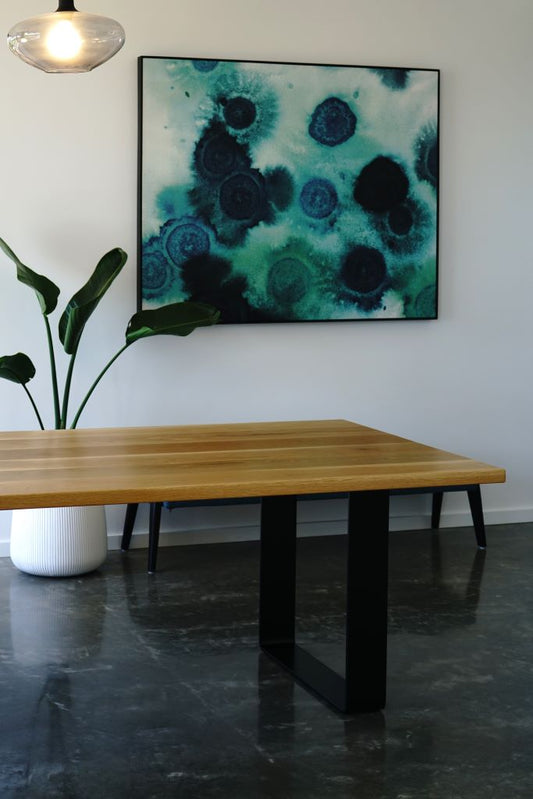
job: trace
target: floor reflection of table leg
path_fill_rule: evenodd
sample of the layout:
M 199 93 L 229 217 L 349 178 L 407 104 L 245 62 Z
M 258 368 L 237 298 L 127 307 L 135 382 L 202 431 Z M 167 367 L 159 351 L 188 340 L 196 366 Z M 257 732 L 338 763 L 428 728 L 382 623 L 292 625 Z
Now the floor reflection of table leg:
M 295 682 L 292 678 L 279 670 L 271 658 L 260 652 L 258 662 L 258 698 L 257 741 L 258 749 L 263 756 L 257 759 L 257 774 L 258 780 L 253 799 L 276 796 L 280 798 L 293 796 L 293 784 L 298 770 L 297 751 L 302 752 L 302 741 L 300 736 L 296 736 L 296 717 L 294 699 Z
M 267 497 L 262 500 L 259 635 L 262 649 L 291 672 L 294 677 L 319 697 L 343 712 L 373 711 L 381 709 L 385 703 L 386 664 L 388 531 L 388 492 L 384 491 L 352 492 L 349 500 L 347 578 L 346 639 L 346 669 L 344 675 L 340 675 L 295 643 L 296 497 Z

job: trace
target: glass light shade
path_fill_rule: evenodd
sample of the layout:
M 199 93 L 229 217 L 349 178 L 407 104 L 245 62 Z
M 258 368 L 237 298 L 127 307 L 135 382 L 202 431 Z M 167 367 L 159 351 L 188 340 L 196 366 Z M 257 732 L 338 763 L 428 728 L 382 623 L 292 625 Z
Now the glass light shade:
M 53 73 L 74 73 L 87 72 L 107 61 L 120 50 L 125 40 L 125 31 L 117 21 L 103 16 L 76 11 L 72 3 L 61 3 L 57 11 L 33 17 L 17 24 L 8 32 L 8 45 L 11 51 L 27 63 L 46 72 Z M 62 10 L 66 6 L 72 10 Z

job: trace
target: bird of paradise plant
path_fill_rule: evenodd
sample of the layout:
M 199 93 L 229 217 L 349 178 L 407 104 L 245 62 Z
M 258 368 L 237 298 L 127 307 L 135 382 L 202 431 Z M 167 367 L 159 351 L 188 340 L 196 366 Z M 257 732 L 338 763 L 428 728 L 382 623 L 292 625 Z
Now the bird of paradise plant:
M 15 263 L 18 280 L 32 289 L 35 293 L 43 316 L 49 353 L 55 429 L 75 428 L 88 401 L 97 386 L 110 367 L 125 350 L 139 339 L 160 335 L 188 336 L 197 327 L 213 325 L 218 321 L 220 314 L 214 307 L 202 303 L 180 302 L 153 309 L 139 311 L 132 316 L 126 328 L 124 344 L 107 363 L 93 382 L 70 421 L 68 417 L 71 387 L 76 359 L 81 338 L 87 322 L 105 294 L 126 263 L 127 255 L 121 248 L 113 248 L 101 258 L 88 281 L 69 301 L 59 320 L 58 337 L 69 359 L 64 384 L 60 390 L 56 362 L 56 354 L 49 316 L 56 309 L 60 290 L 49 278 L 35 272 L 21 262 L 4 240 L 0 238 L 0 249 Z M 29 399 L 41 429 L 45 429 L 43 420 L 27 384 L 36 375 L 36 367 L 26 354 L 19 352 L 0 357 L 0 377 L 21 385 Z

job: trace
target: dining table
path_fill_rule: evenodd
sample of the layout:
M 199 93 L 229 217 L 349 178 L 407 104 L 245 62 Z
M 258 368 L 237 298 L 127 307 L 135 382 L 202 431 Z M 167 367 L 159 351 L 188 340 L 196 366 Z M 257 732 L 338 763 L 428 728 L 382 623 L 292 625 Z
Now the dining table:
M 260 647 L 310 691 L 342 713 L 371 712 L 384 708 L 386 699 L 389 496 L 393 491 L 447 488 L 505 482 L 505 469 L 347 420 L 327 419 L 160 426 L 81 428 L 70 430 L 7 431 L 0 433 L 0 509 L 227 499 L 261 497 L 258 634 Z M 348 494 L 344 669 L 339 673 L 298 643 L 295 628 L 297 504 L 302 496 L 333 495 Z

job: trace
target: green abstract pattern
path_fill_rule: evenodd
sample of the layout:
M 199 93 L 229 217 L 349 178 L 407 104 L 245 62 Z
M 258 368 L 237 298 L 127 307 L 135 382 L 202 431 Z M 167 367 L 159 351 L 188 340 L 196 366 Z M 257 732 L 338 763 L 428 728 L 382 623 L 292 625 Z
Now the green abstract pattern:
M 221 322 L 236 323 L 437 317 L 438 125 L 439 73 L 435 70 L 356 67 L 144 57 L 140 59 L 141 140 L 140 253 L 139 269 L 140 303 L 145 309 L 186 299 L 210 303 L 221 310 Z

